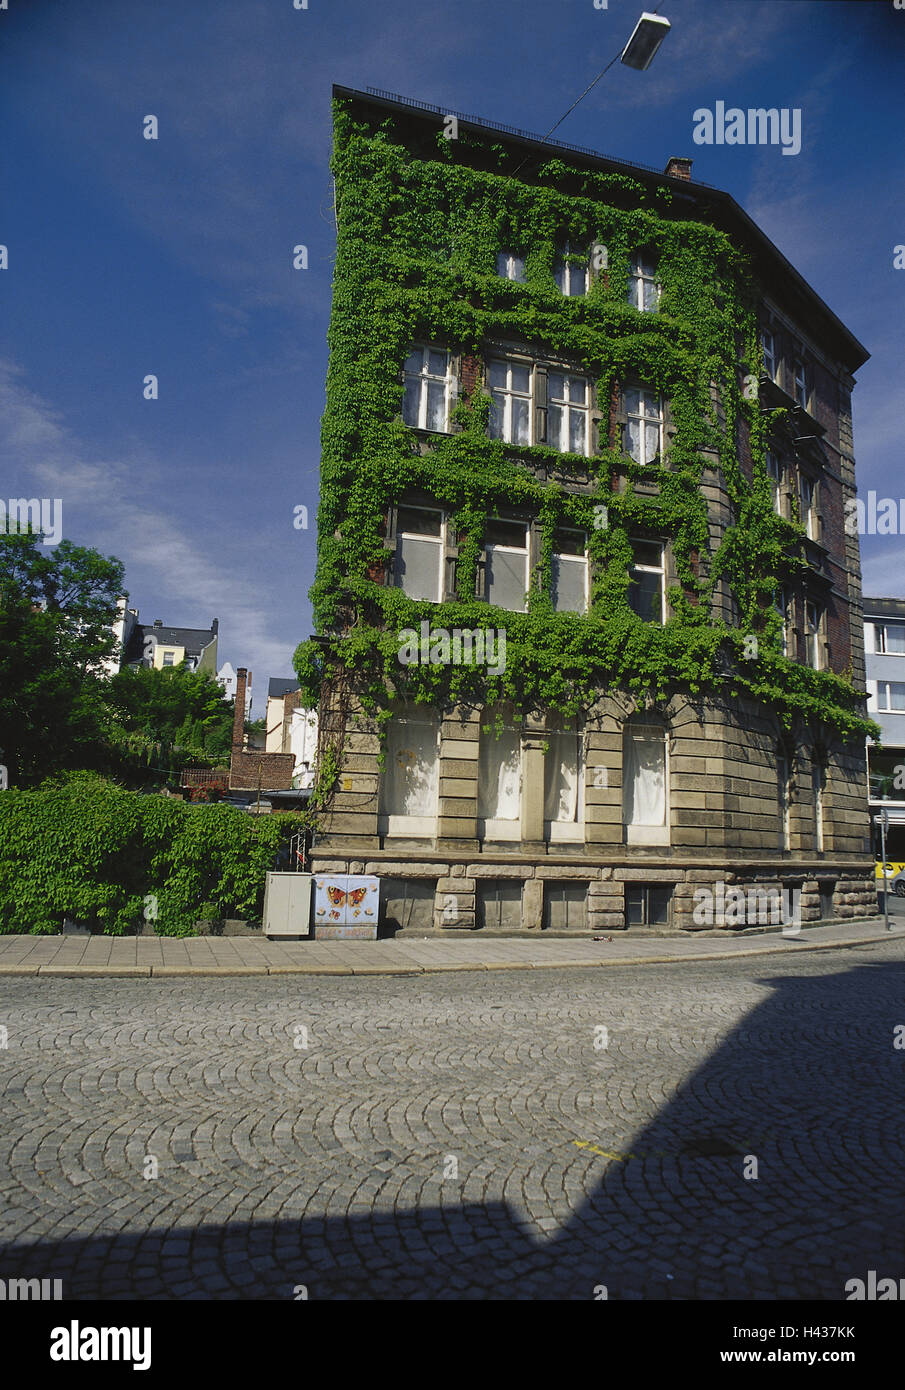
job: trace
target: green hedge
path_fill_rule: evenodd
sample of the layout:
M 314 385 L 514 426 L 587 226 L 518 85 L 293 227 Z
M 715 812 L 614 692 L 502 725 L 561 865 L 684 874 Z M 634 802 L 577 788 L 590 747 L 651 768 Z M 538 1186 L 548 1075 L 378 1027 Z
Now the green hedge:
M 282 840 L 300 825 L 300 818 L 288 815 L 252 816 L 230 805 L 190 806 L 178 800 L 129 791 L 92 773 L 76 773 L 31 790 L 9 789 L 0 793 L 0 933 L 58 933 L 65 915 L 112 936 L 134 931 L 147 919 L 160 935 L 191 936 L 203 903 L 214 904 L 220 917 L 260 919 L 266 870 L 273 867 Z

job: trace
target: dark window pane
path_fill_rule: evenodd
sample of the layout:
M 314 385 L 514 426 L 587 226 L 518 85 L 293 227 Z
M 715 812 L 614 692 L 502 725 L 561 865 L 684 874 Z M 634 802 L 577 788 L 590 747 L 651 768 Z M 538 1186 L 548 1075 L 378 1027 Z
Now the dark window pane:
M 431 510 L 401 506 L 398 510 L 397 530 L 400 534 L 404 532 L 410 534 L 440 537 L 441 531 L 441 514 Z

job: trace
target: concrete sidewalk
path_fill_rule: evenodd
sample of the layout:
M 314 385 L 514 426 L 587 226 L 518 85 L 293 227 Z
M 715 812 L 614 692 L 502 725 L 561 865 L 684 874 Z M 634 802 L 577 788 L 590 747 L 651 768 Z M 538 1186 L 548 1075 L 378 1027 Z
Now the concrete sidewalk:
M 804 928 L 796 935 L 783 935 L 781 931 L 729 936 L 643 937 L 613 933 L 611 939 L 545 939 L 539 934 L 527 939 L 466 937 L 441 939 L 329 942 L 232 938 L 152 938 L 146 937 L 0 936 L 0 976 L 163 977 L 206 975 L 393 975 L 451 971 L 609 966 L 705 961 L 846 947 L 905 937 L 902 924 L 887 934 L 881 917 L 864 921 Z

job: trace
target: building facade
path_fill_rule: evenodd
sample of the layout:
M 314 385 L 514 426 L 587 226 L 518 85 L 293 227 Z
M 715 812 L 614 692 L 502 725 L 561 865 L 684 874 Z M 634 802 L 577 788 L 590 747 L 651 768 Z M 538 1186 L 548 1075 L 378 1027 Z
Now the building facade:
M 782 889 L 802 922 L 866 915 L 876 911 L 866 794 L 864 648 L 857 540 L 842 523 L 855 487 L 850 395 L 867 353 L 728 195 L 691 180 L 691 160 L 674 158 L 662 174 L 388 96 L 335 89 L 337 246 L 314 600 L 317 636 L 296 652 L 302 703 L 319 702 L 319 764 L 336 772 L 312 848 L 312 869 L 379 874 L 387 930 L 585 933 L 772 925 Z
M 888 823 L 887 858 L 898 866 L 905 863 L 905 600 L 885 597 L 864 597 L 866 672 L 869 713 L 879 726 L 881 735 L 880 743 L 869 741 L 870 808 L 875 822 L 881 811 L 886 810 Z M 898 891 L 905 895 L 905 877 L 895 885 Z

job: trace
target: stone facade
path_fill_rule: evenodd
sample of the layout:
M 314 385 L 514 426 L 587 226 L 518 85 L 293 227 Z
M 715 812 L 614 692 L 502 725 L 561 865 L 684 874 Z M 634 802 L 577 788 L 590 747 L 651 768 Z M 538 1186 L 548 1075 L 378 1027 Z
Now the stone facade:
M 394 816 L 376 722 L 365 715 L 349 682 L 341 693 L 328 677 L 320 712 L 321 732 L 341 754 L 341 776 L 311 848 L 312 870 L 377 874 L 382 878 L 386 928 L 419 933 L 468 931 L 591 934 L 628 929 L 653 931 L 746 929 L 871 915 L 877 909 L 869 829 L 864 743 L 794 719 L 789 729 L 769 706 L 731 696 L 729 679 L 697 698 L 679 692 L 649 708 L 627 689 L 599 691 L 574 731 L 576 758 L 570 786 L 578 807 L 571 821 L 548 820 L 551 744 L 565 726 L 553 717 L 507 710 L 503 723 L 517 732 L 518 814 L 505 824 L 481 820 L 481 781 L 492 709 L 433 709 L 436 726 L 436 802 L 430 815 Z M 780 411 L 771 444 L 776 456 L 775 511 L 806 523 L 801 568 L 784 599 L 786 657 L 848 678 L 864 689 L 864 649 L 858 541 L 845 527 L 846 504 L 856 495 L 851 422 L 852 375 L 867 353 L 726 196 L 690 182 L 690 160 L 666 169 L 674 191 L 682 190 L 683 214 L 712 220 L 749 250 L 760 289 L 758 321 L 776 359 L 758 383 L 762 409 Z M 515 461 L 538 481 L 589 499 L 600 496 L 590 460 L 623 437 L 629 409 L 624 381 L 611 391 L 608 440 L 594 408 L 589 408 L 587 456 L 562 467 L 547 454 L 522 450 Z M 699 449 L 710 542 L 691 556 L 691 574 L 702 579 L 728 528 L 738 520 L 717 452 Z M 628 813 L 630 739 L 640 723 L 660 762 L 665 811 L 656 824 Z M 487 380 L 488 359 L 510 351 L 517 333 L 507 328 L 506 337 L 488 339 L 477 352 L 449 352 L 458 398 L 468 401 Z M 388 111 L 412 127 L 412 150 L 424 150 L 437 117 L 358 93 L 343 92 L 371 120 Z M 455 600 L 459 537 L 451 522 L 438 531 L 438 602 Z M 399 509 L 437 507 L 428 494 L 408 490 L 379 516 L 389 555 L 398 549 Z M 657 502 L 656 476 L 614 464 L 609 487 Z M 714 585 L 712 616 L 731 628 L 739 619 L 728 579 Z M 576 370 L 537 348 L 534 359 L 545 422 L 549 373 Z M 526 571 L 533 574 L 541 558 L 542 520 L 524 515 Z M 698 598 L 679 573 L 668 537 L 662 549 L 662 592 L 681 582 L 693 604 Z M 739 469 L 750 481 L 754 471 L 749 425 L 741 418 L 736 431 Z M 426 456 L 434 445 L 427 431 L 411 423 L 411 451 Z M 660 427 L 666 456 L 677 430 L 666 398 Z M 394 584 L 393 559 L 368 571 L 374 584 Z M 713 383 L 710 402 L 719 427 L 726 423 L 719 387 Z M 485 569 L 478 567 L 476 598 L 487 598 Z

